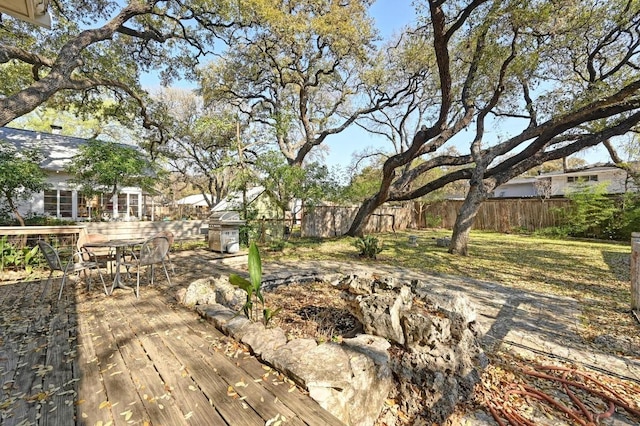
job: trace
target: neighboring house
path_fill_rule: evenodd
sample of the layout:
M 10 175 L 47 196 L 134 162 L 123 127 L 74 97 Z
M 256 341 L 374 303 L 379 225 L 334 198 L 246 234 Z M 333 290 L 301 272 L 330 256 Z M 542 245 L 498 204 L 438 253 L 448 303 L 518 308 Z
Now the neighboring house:
M 40 163 L 40 167 L 47 173 L 47 179 L 50 189 L 34 195 L 32 199 L 25 203 L 21 203 L 19 210 L 23 215 L 46 215 L 59 218 L 80 221 L 96 218 L 99 214 L 102 219 L 131 220 L 142 219 L 144 210 L 144 197 L 141 188 L 129 187 L 121 188 L 117 195 L 112 198 L 104 195 L 89 199 L 83 196 L 70 182 L 71 176 L 65 172 L 65 168 L 77 153 L 80 146 L 87 143 L 86 139 L 71 137 L 55 134 L 4 127 L 0 127 L 0 141 L 5 141 L 14 145 L 19 152 L 26 149 L 38 149 L 45 159 Z
M 205 195 L 201 194 L 193 194 L 195 195 L 190 195 L 180 199 L 176 201 L 176 205 L 181 205 L 193 207 L 204 208 L 208 207 L 209 205 L 208 201 L 212 201 L 212 196 L 209 194 Z
M 533 177 L 517 177 L 495 188 L 493 197 L 501 198 L 508 197 L 514 197 L 518 198 L 533 197 L 537 196 L 536 185 L 537 178 Z
M 495 188 L 493 197 L 497 198 L 506 197 L 543 197 L 564 196 L 569 191 L 576 188 L 580 185 L 593 185 L 605 183 L 607 194 L 621 194 L 630 189 L 635 190 L 635 187 L 631 186 L 626 171 L 611 165 L 594 164 L 580 169 L 545 173 L 532 177 L 519 177 L 511 180 Z
M 243 211 L 243 204 L 245 203 L 252 209 L 258 212 L 258 218 L 265 218 L 269 219 L 278 217 L 279 212 L 273 207 L 273 203 L 269 199 L 263 187 L 259 186 L 247 190 L 245 195 L 241 190 L 230 194 L 214 206 L 211 210 L 212 212 L 233 211 Z

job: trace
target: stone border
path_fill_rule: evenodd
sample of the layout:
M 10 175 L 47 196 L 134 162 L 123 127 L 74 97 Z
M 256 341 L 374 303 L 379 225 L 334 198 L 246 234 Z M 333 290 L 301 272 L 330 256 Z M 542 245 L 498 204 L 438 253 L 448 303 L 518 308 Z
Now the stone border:
M 279 328 L 266 328 L 260 323 L 253 323 L 225 306 L 217 304 L 196 306 L 197 311 L 227 335 L 249 346 L 252 352 L 263 361 L 286 375 L 308 391 L 310 396 L 322 407 L 348 425 L 374 425 L 381 412 L 386 398 L 393 386 L 393 378 L 389 363 L 389 355 L 387 351 L 390 345 L 385 338 L 361 334 L 354 338 L 344 339 L 341 344 L 330 342 L 319 344 L 314 339 L 295 339 L 288 341 L 283 330 Z
M 267 328 L 261 323 L 253 322 L 237 313 L 247 295 L 229 283 L 226 276 L 196 280 L 177 297 L 180 302 L 191 307 L 225 334 L 248 346 L 254 354 L 307 390 L 312 398 L 324 408 L 346 424 L 364 426 L 374 425 L 384 409 L 387 398 L 398 398 L 399 407 L 407 414 L 442 421 L 453 412 L 457 404 L 469 398 L 479 377 L 479 371 L 486 366 L 486 359 L 479 345 L 475 309 L 466 297 L 456 292 L 435 295 L 428 284 L 420 280 L 396 280 L 391 277 L 379 278 L 375 274 L 349 275 L 337 273 L 324 274 L 315 272 L 302 275 L 282 273 L 263 281 L 265 293 L 281 285 L 324 282 L 343 291 L 352 311 L 364 326 L 364 334 L 337 342 L 318 343 L 313 339 L 288 339 L 280 327 Z M 405 349 L 393 350 L 391 342 Z

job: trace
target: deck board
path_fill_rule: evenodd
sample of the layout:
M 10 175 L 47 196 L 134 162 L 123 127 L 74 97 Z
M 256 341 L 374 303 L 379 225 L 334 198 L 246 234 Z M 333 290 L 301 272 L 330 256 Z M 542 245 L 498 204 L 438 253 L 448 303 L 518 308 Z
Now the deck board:
M 190 348 L 189 340 L 185 338 L 180 322 L 175 316 L 175 312 L 171 311 L 171 316 L 165 314 L 162 306 L 154 307 L 154 318 L 156 329 L 165 331 L 157 334 L 168 349 L 178 358 L 182 361 L 186 371 L 193 379 L 197 383 L 197 387 L 212 401 L 216 409 L 228 424 L 256 424 L 265 423 L 263 419 L 244 401 L 229 395 L 229 388 L 230 384 L 218 374 L 229 365 L 218 365 L 214 367 Z M 137 311 L 138 306 L 150 304 L 152 299 L 144 301 L 138 301 L 130 304 L 130 312 Z
M 52 396 L 41 406 L 41 420 L 42 424 L 54 426 L 67 424 L 68 419 L 73 419 L 75 415 L 74 405 L 76 397 L 76 389 L 73 370 L 75 355 L 76 316 L 73 303 L 67 292 L 64 299 L 60 301 L 60 306 L 54 311 L 49 324 L 49 328 L 45 364 L 46 368 L 51 368 L 44 377 L 42 392 L 51 392 Z
M 111 316 L 107 322 L 117 342 L 118 348 L 133 383 L 139 399 L 146 413 L 145 419 L 148 419 L 151 424 L 172 425 L 184 424 L 184 414 L 176 404 L 174 399 L 167 390 L 161 377 L 155 368 L 152 360 L 150 360 L 141 343 L 125 318 L 119 310 L 114 309 L 110 312 Z M 133 320 L 142 320 L 134 316 Z
M 97 335 L 93 326 L 98 320 L 94 312 L 88 309 L 79 312 L 77 340 L 77 363 L 78 369 L 76 373 L 79 380 L 78 384 L 77 411 L 78 424 L 88 425 L 107 424 L 113 421 L 110 410 L 99 409 L 102 403 L 107 400 L 106 392 L 103 382 L 100 378 L 100 367 L 95 346 L 103 343 L 102 336 Z
M 140 299 L 136 299 L 132 291 L 118 290 L 111 296 L 104 295 L 96 285 L 88 292 L 83 283 L 74 281 L 65 286 L 62 300 L 56 300 L 60 278 L 55 278 L 47 294 L 41 298 L 46 281 L 0 285 L 0 425 L 12 426 L 27 422 L 36 425 L 147 425 L 244 426 L 263 425 L 271 419 L 284 417 L 290 426 L 343 424 L 280 375 L 263 365 L 241 345 L 221 333 L 211 324 L 201 319 L 194 311 L 175 305 L 163 286 L 144 287 Z
M 191 348 L 178 347 L 175 349 L 182 352 L 183 356 L 186 356 L 185 350 L 197 355 L 194 359 L 196 363 L 206 364 L 210 370 L 216 370 L 217 374 L 223 379 L 227 386 L 232 388 L 231 393 L 236 393 L 238 398 L 242 398 L 245 403 L 250 405 L 264 420 L 272 419 L 278 415 L 284 416 L 292 422 L 298 416 L 280 400 L 276 399 L 273 394 L 263 387 L 260 379 L 260 384 L 244 370 L 237 368 L 242 363 L 252 363 L 258 365 L 253 357 L 246 353 L 240 355 L 234 360 L 236 364 L 231 361 L 229 357 L 220 352 L 214 344 L 219 343 L 213 340 L 207 341 L 203 335 L 207 334 L 208 325 L 193 321 L 193 317 L 181 309 L 174 309 L 171 315 L 180 319 L 180 323 L 174 322 L 174 326 L 180 340 L 187 343 Z M 155 300 L 150 301 L 157 309 L 161 308 Z M 218 334 L 217 339 L 225 337 Z

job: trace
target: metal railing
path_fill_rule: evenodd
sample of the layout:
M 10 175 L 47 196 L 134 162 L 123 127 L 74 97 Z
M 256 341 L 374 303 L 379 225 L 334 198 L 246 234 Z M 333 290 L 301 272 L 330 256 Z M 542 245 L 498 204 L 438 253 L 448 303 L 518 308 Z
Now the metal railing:
M 60 250 L 68 250 L 71 254 L 75 248 L 79 233 L 86 227 L 75 226 L 32 226 L 22 227 L 18 226 L 0 227 L 0 281 L 13 279 L 9 271 L 26 271 L 34 267 L 39 267 L 45 263 L 43 256 L 36 249 L 39 240 L 44 240 Z

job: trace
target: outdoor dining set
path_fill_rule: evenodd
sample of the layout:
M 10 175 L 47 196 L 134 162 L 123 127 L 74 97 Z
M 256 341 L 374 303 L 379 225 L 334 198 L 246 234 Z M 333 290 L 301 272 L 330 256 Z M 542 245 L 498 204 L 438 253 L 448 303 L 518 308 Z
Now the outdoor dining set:
M 68 251 L 57 250 L 50 244 L 42 240 L 38 240 L 38 245 L 45 258 L 50 269 L 50 273 L 45 288 L 48 289 L 54 272 L 59 271 L 63 273 L 58 299 L 61 299 L 65 283 L 69 275 L 76 273 L 83 272 L 87 280 L 87 289 L 91 288 L 91 275 L 87 271 L 97 270 L 106 295 L 111 295 L 115 288 L 130 288 L 124 284 L 121 270 L 123 266 L 128 276 L 133 267 L 136 271 L 136 282 L 135 295 L 139 298 L 140 278 L 141 270 L 145 267 L 149 267 L 151 271 L 150 285 L 153 285 L 154 273 L 154 265 L 161 265 L 170 286 L 171 283 L 166 263 L 173 269 L 169 255 L 169 251 L 174 240 L 173 234 L 168 231 L 161 231 L 148 238 L 121 238 L 113 239 L 101 234 L 93 234 L 82 231 L 79 235 L 74 249 L 70 255 Z M 102 267 L 109 268 L 112 281 L 110 289 L 108 288 L 101 271 Z

